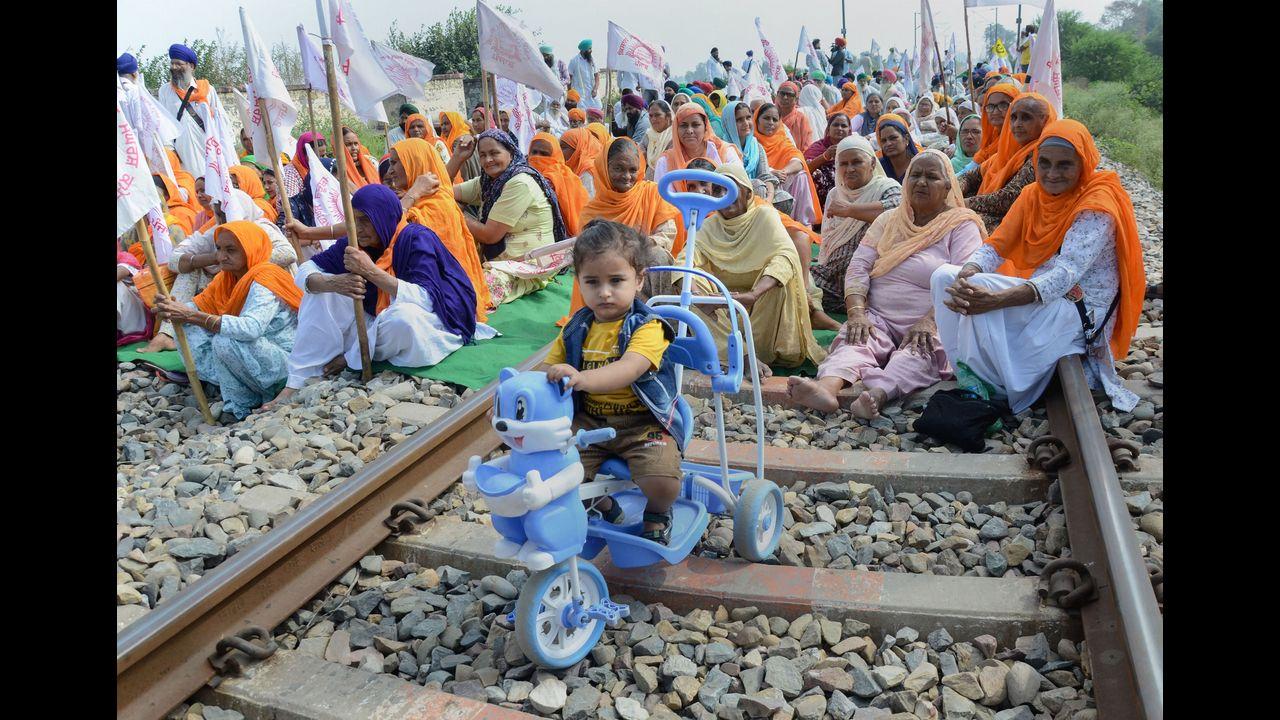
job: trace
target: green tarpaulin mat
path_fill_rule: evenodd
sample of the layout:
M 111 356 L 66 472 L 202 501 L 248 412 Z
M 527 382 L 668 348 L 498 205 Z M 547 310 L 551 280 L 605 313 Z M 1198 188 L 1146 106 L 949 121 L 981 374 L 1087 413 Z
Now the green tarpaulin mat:
M 490 314 L 488 323 L 500 332 L 501 336 L 463 347 L 435 366 L 418 368 L 401 368 L 382 362 L 374 362 L 374 372 L 392 370 L 403 374 L 457 384 L 468 388 L 479 389 L 495 379 L 503 367 L 518 365 L 557 336 L 560 330 L 554 323 L 568 313 L 572 284 L 572 275 L 560 275 L 544 289 L 506 304 Z M 136 352 L 146 343 L 141 342 L 117 349 L 117 362 L 145 362 L 169 371 L 182 372 L 184 368 L 179 351 L 152 353 Z

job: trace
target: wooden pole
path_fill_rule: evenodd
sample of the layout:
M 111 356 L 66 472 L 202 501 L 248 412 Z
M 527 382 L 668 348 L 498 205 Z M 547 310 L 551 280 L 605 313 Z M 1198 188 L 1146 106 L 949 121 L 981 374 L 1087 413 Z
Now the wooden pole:
M 610 98 L 612 87 L 612 73 L 606 66 L 605 70 L 606 78 L 606 92 L 603 101 L 604 106 L 602 115 L 612 124 L 614 120 L 612 117 L 612 112 L 613 106 L 610 102 Z
M 274 134 L 265 100 L 264 98 L 258 97 L 258 109 L 262 116 L 266 132 L 268 151 L 272 160 L 272 165 L 277 181 L 277 193 L 280 197 L 282 211 L 285 215 L 286 227 L 293 219 L 289 199 L 284 188 L 283 176 L 279 153 L 276 148 Z M 305 261 L 300 244 L 296 237 L 286 233 L 295 251 L 297 264 L 301 265 Z
M 207 424 L 214 425 L 218 423 L 213 416 L 196 369 L 182 323 L 174 321 L 173 324 L 175 336 L 192 389 L 203 417 Z M 168 297 L 169 291 L 164 283 L 149 235 L 146 217 L 138 219 L 135 229 L 143 246 L 144 255 L 156 286 L 157 297 Z
M 342 130 L 339 107 L 334 56 L 334 45 L 331 37 L 328 33 L 322 6 L 322 0 L 317 0 L 317 9 L 322 36 L 332 129 L 332 142 L 341 143 Z M 358 247 L 354 212 L 351 200 L 351 191 L 349 182 L 346 176 L 346 162 L 335 162 L 336 178 L 341 189 L 348 242 L 348 247 Z M 367 382 L 372 379 L 372 365 L 363 304 L 362 300 L 353 299 L 356 328 L 362 366 L 362 381 Z M 366 292 L 377 292 L 377 288 L 367 288 Z
M 936 26 L 933 20 L 931 6 L 927 6 L 928 10 L 930 26 L 933 32 L 933 43 L 938 64 L 938 72 L 941 81 L 945 102 L 950 106 L 950 96 L 947 90 L 947 83 L 945 73 L 945 67 L 943 66 L 942 59 L 938 43 Z M 926 88 L 926 92 L 931 92 L 930 88 Z
M 309 84 L 306 92 L 308 111 L 310 132 L 315 132 L 315 123 L 313 106 L 312 101 L 312 90 Z
M 967 95 L 971 100 L 975 100 L 974 96 L 976 89 L 974 85 L 973 67 L 967 11 L 967 4 L 964 9 L 964 18 L 966 41 L 967 62 L 968 66 Z
M 490 102 L 489 89 L 488 72 L 482 68 L 481 73 L 482 89 L 481 104 L 485 109 L 487 117 L 491 119 L 493 117 Z

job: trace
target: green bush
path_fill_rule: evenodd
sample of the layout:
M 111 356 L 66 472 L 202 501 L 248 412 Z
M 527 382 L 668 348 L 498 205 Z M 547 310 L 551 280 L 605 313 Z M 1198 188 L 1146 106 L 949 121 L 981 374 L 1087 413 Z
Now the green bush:
M 1102 150 L 1112 159 L 1134 168 L 1143 174 L 1158 188 L 1163 188 L 1163 117 L 1138 103 L 1132 95 L 1128 86 L 1120 82 L 1092 82 L 1075 78 L 1064 90 L 1065 115 L 1086 124 Z

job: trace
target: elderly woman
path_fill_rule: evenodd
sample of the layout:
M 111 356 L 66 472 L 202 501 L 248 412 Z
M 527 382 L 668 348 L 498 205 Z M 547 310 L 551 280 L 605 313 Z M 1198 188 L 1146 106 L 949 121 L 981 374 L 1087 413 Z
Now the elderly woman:
M 1048 385 L 1058 358 L 1083 352 L 1086 375 L 1092 387 L 1105 389 L 1115 409 L 1126 413 L 1137 405 L 1138 397 L 1125 388 L 1115 373 L 1114 358 L 1126 356 L 1141 313 L 1146 283 L 1142 251 L 1132 203 L 1115 172 L 1097 170 L 1101 157 L 1087 128 L 1075 120 L 1060 120 L 1045 127 L 1035 155 L 1037 181 L 1025 188 L 996 232 L 962 264 L 938 267 L 931 280 L 939 335 L 962 383 L 985 397 L 1006 398 L 1014 414 L 1029 408 Z M 1010 276 L 992 272 L 1006 261 L 1013 268 Z
M 841 111 L 829 117 L 824 137 L 807 148 L 804 154 L 816 188 L 819 202 L 825 206 L 829 192 L 835 185 L 835 159 L 837 145 L 851 133 L 849 116 Z
M 968 206 L 981 216 L 989 232 L 993 232 L 1026 186 L 1035 181 L 1033 153 L 1041 133 L 1047 125 L 1057 120 L 1056 111 L 1047 99 L 1036 93 L 1023 93 L 1010 106 L 995 153 L 989 156 L 980 166 L 961 175 L 959 180 Z
M 850 116 L 850 124 L 851 132 L 866 137 L 874 135 L 877 122 L 884 109 L 884 102 L 882 97 L 878 92 L 872 91 L 867 93 L 864 108 L 861 112 Z
M 236 221 L 217 226 L 214 239 L 219 273 L 204 290 L 188 303 L 173 297 L 157 296 L 155 310 L 167 322 L 184 323 L 191 354 L 201 379 L 220 386 L 224 411 L 240 420 L 275 394 L 277 386 L 287 377 L 287 357 L 293 348 L 301 294 L 288 271 L 271 262 L 272 243 L 262 225 L 251 221 Z
M 755 136 L 752 119 L 752 113 L 748 105 L 739 101 L 730 101 L 723 110 L 722 123 L 726 129 L 725 139 L 733 144 L 741 156 L 749 177 L 754 180 L 769 175 L 770 171 L 767 155 Z
M 595 189 L 595 182 L 593 170 L 596 158 L 601 153 L 601 141 L 585 127 L 578 127 L 570 130 L 561 136 L 559 144 L 563 155 L 566 159 L 566 164 L 579 178 L 589 197 L 594 197 Z
M 580 178 L 566 163 L 559 141 L 547 132 L 536 133 L 530 144 L 528 162 L 535 169 L 550 183 L 559 204 L 566 231 L 569 236 L 576 236 L 583 224 L 580 219 L 583 208 L 591 198 L 584 187 Z
M 220 203 L 216 203 L 204 191 L 204 178 L 196 180 L 196 198 L 210 215 L 210 221 L 199 231 L 187 237 L 175 247 L 168 260 L 169 268 L 178 274 L 170 289 L 171 296 L 180 302 L 190 301 L 210 284 L 220 271 L 218 249 L 215 243 L 215 228 L 227 222 L 226 214 Z M 269 262 L 291 272 L 298 258 L 292 245 L 276 226 L 266 219 L 262 210 L 242 191 L 233 189 L 231 202 L 235 203 L 241 217 L 260 226 L 269 240 Z M 161 324 L 157 333 L 141 351 L 152 352 L 175 349 L 173 324 L 166 321 Z
M 981 146 L 981 116 L 977 114 L 967 114 L 958 124 L 957 138 L 955 144 L 955 152 L 952 158 L 952 165 L 958 175 L 971 167 L 977 167 L 972 158 Z
M 118 244 L 117 252 L 117 347 L 149 338 L 152 323 L 150 315 L 132 279 L 141 269 L 141 263 L 132 253 L 121 250 Z M 126 234 L 125 240 L 135 235 L 132 230 Z
M 810 268 L 814 284 L 822 291 L 822 306 L 828 312 L 842 312 L 845 308 L 845 277 L 850 260 L 872 223 L 883 213 L 897 207 L 901 201 L 901 185 L 886 176 L 868 140 L 861 136 L 851 135 L 835 146 L 834 185 L 826 200 L 821 244 L 817 264 Z
M 756 110 L 754 127 L 757 138 L 765 152 L 770 171 L 781 179 L 780 187 L 795 198 L 791 216 L 797 221 L 805 225 L 814 225 L 822 221 L 821 202 L 803 154 L 781 130 L 782 126 L 777 108 L 770 103 L 765 103 Z
M 645 140 L 640 144 L 645 153 L 646 165 L 645 180 L 653 180 L 654 167 L 660 157 L 671 148 L 673 136 L 673 124 L 674 112 L 669 104 L 663 100 L 655 100 L 649 104 L 648 112 L 650 125 L 645 134 Z
M 451 153 L 448 147 L 436 134 L 431 122 L 425 115 L 416 113 L 409 116 L 406 121 L 406 139 L 419 138 L 427 141 L 440 155 L 442 160 L 447 163 L 451 157 Z
M 766 204 L 756 204 L 751 181 L 740 164 L 726 162 L 715 169 L 738 185 L 739 195 L 733 204 L 708 217 L 697 236 L 692 265 L 717 277 L 750 313 L 755 351 L 764 377 L 772 373 L 767 366 L 798 367 L 806 361 L 821 362 L 827 353 L 814 341 L 800 258 L 776 210 Z M 709 313 L 707 323 L 714 336 L 721 355 L 727 351 L 728 311 L 719 309 Z M 700 278 L 694 278 L 700 294 L 711 294 L 712 286 Z M 686 246 L 675 260 L 675 265 L 683 265 Z M 712 194 L 724 193 L 723 187 L 713 186 Z M 674 274 L 673 281 L 679 283 L 683 278 Z
M 497 306 L 543 288 L 571 259 L 567 252 L 546 260 L 546 266 L 522 261 L 530 250 L 565 239 L 566 235 L 562 215 L 554 192 L 547 180 L 532 167 L 509 134 L 498 130 L 482 132 L 476 145 L 483 173 L 482 177 L 454 186 L 453 195 L 457 202 L 480 206 L 479 219 L 466 216 L 467 225 L 487 260 L 484 273 L 493 304 Z
M 827 105 L 823 98 L 818 85 L 810 83 L 803 86 L 800 92 L 798 109 L 806 114 L 815 137 L 815 142 L 819 142 L 826 131 L 828 122 Z
M 690 160 L 697 157 L 706 157 L 709 161 L 719 165 L 725 163 L 742 163 L 742 158 L 732 144 L 723 141 L 712 131 L 708 115 L 701 105 L 691 102 L 677 109 L 675 123 L 675 139 L 670 150 L 659 159 L 654 174 L 654 181 L 658 182 L 669 171 L 686 168 Z
M 691 102 L 691 95 L 685 92 L 678 92 L 671 99 L 670 104 L 674 113 L 677 113 L 682 106 Z
M 470 181 L 483 175 L 478 156 L 475 152 L 475 145 L 478 135 L 494 126 L 487 111 L 482 107 L 477 107 L 470 115 L 468 127 L 470 134 L 462 134 L 452 141 L 449 148 L 452 154 L 446 162 L 446 167 L 450 177 L 454 178 L 455 183 Z M 453 131 L 452 123 L 449 130 Z
M 799 88 L 795 82 L 785 81 L 779 87 L 776 94 L 777 103 L 775 107 L 781 124 L 786 127 L 790 134 L 793 144 L 799 147 L 807 147 L 820 137 L 821 129 L 813 127 L 807 114 L 800 109 L 798 104 Z
M 376 162 L 355 132 L 344 126 L 342 130 L 343 147 L 344 151 L 342 155 L 347 177 L 351 179 L 353 190 L 371 184 L 378 184 L 380 180 Z
M 844 113 L 851 117 L 858 115 L 863 112 L 863 102 L 856 83 L 846 82 L 840 86 L 841 100 L 827 109 L 828 118 L 837 113 Z
M 980 164 L 996 152 L 1002 128 L 1006 120 L 1008 111 L 1014 98 L 1021 94 L 1021 89 L 1011 81 L 1000 80 L 998 76 L 988 79 L 989 88 L 983 91 L 981 107 L 982 115 L 981 119 L 982 143 L 978 151 L 973 157 L 975 162 Z
M 395 193 L 387 186 L 371 185 L 358 190 L 351 196 L 356 228 L 356 244 L 345 237 L 303 265 L 295 278 L 297 288 L 305 291 L 298 316 L 298 338 L 289 359 L 287 384 L 270 406 L 288 402 L 307 379 L 346 368 L 362 369 L 353 299 L 360 301 L 365 316 L 370 359 L 402 367 L 432 366 L 474 338 L 494 337 L 494 331 L 476 320 L 476 295 L 466 273 L 432 230 L 409 219 Z M 415 142 L 412 138 L 396 145 Z
M 938 150 L 927 150 L 912 158 L 904 191 L 904 203 L 876 218 L 848 264 L 844 292 L 849 321 L 831 345 L 830 354 L 818 368 L 817 380 L 795 377 L 789 379 L 789 395 L 799 403 L 827 413 L 837 410 L 837 392 L 852 384 L 855 397 L 849 412 L 864 419 L 874 419 L 886 403 L 951 376 L 937 333 L 929 281 L 935 269 L 971 255 L 985 236 L 977 214 L 964 207 L 949 159 Z
M 920 150 L 912 137 L 905 120 L 893 113 L 884 113 L 877 122 L 877 135 L 880 151 L 880 163 L 886 175 L 897 182 L 902 183 L 911 160 Z

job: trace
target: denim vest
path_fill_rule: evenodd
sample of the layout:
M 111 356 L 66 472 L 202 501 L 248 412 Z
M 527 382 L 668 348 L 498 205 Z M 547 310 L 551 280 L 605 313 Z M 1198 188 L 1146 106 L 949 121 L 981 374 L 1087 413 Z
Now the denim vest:
M 683 452 L 686 428 L 677 404 L 679 398 L 675 378 L 675 364 L 664 357 L 657 371 L 648 370 L 631 384 L 631 389 L 669 434 L 676 440 L 678 448 Z M 589 329 L 595 318 L 591 308 L 581 308 L 565 325 L 562 332 L 567 364 L 577 368 L 582 366 L 583 346 Z M 619 330 L 618 343 L 620 355 L 624 354 L 633 333 L 652 320 L 659 320 L 668 339 L 673 339 L 674 333 L 669 325 L 651 310 L 643 301 L 635 299 Z M 579 408 L 582 399 L 580 394 L 574 399 Z

